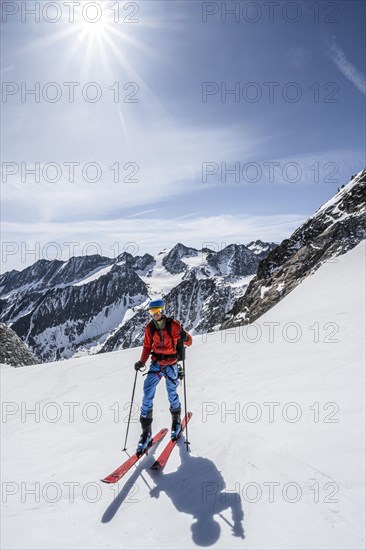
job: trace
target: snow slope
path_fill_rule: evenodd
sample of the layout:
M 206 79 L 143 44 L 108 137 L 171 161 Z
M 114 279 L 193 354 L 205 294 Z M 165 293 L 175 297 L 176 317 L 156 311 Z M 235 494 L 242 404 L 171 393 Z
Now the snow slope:
M 153 461 L 152 453 L 115 487 L 102 484 L 99 480 L 118 466 L 126 456 L 122 451 L 134 374 L 132 365 L 139 357 L 139 348 L 61 362 L 20 368 L 2 367 L 3 416 L 2 421 L 2 547 L 8 549 L 94 549 L 189 548 L 206 547 L 232 549 L 364 549 L 364 362 L 365 246 L 363 242 L 348 253 L 326 263 L 254 324 L 196 337 L 187 354 L 187 396 L 194 415 L 188 429 L 192 453 L 188 455 L 181 440 L 163 472 L 148 471 Z M 169 427 L 169 413 L 163 382 L 156 394 L 154 428 Z M 129 453 L 139 436 L 138 411 L 135 406 L 129 437 Z M 139 404 L 143 378 L 139 374 L 136 399 Z
M 89 283 L 90 282 L 96 280 L 102 276 L 106 275 L 107 274 L 112 270 L 113 266 L 113 264 L 109 265 L 102 268 L 98 268 L 96 271 L 77 282 L 72 286 L 82 286 Z
M 167 250 L 165 249 L 155 257 L 155 264 L 149 276 L 140 276 L 149 289 L 151 299 L 157 298 L 167 294 L 176 286 L 180 283 L 184 275 L 184 272 L 173 275 L 173 274 L 167 271 L 162 262 L 169 253 L 171 249 Z

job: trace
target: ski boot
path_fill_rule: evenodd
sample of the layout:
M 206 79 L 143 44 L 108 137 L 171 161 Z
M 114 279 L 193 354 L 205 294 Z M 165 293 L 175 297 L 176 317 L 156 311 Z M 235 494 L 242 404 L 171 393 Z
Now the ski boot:
M 180 434 L 182 429 L 181 418 L 181 408 L 179 407 L 178 409 L 174 409 L 170 408 L 172 419 L 171 436 L 171 440 L 173 441 L 177 440 Z
M 152 439 L 151 427 L 152 423 L 152 412 L 150 412 L 147 417 L 140 416 L 140 421 L 142 429 L 142 433 L 138 442 L 136 450 L 136 454 L 140 455 L 141 454 L 146 451 L 150 444 Z

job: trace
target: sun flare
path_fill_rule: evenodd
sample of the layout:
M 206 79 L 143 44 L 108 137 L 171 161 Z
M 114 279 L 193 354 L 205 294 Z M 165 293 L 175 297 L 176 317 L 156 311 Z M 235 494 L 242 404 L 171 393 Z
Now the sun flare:
M 78 38 L 82 41 L 86 40 L 88 41 L 92 41 L 95 39 L 99 40 L 107 36 L 109 23 L 105 13 L 99 18 L 93 21 L 89 21 L 84 19 L 80 21 L 78 28 L 79 32 Z

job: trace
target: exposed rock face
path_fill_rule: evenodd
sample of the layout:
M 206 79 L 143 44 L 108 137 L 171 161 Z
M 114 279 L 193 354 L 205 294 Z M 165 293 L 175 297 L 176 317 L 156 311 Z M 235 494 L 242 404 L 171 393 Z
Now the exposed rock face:
M 97 255 L 93 255 L 82 257 L 73 257 L 65 263 L 59 260 L 40 260 L 20 272 L 13 270 L 4 274 L 0 278 L 0 293 L 4 296 L 15 289 L 20 290 L 23 286 L 43 289 L 46 288 L 52 288 L 58 285 L 65 285 L 79 281 L 96 270 L 111 263 L 111 259 Z
M 132 263 L 132 268 L 140 275 L 147 275 L 152 269 L 155 264 L 155 260 L 154 257 L 149 254 L 144 254 L 144 256 L 140 257 L 141 256 L 136 257 Z
M 116 331 L 109 337 L 101 349 L 98 353 L 102 353 L 110 351 L 114 351 L 119 349 L 123 349 L 140 346 L 143 343 L 144 331 L 146 325 L 150 319 L 148 312 L 142 308 L 132 318 L 128 320 Z
M 278 246 L 276 243 L 266 243 L 260 240 L 250 242 L 246 247 L 250 250 L 261 260 L 267 256 L 268 256 L 269 252 Z
M 230 309 L 236 295 L 235 288 L 228 284 L 223 277 L 198 278 L 194 271 L 167 295 L 167 302 L 169 305 L 169 312 L 188 330 L 196 334 L 204 333 L 212 330 L 220 325 L 222 318 L 224 312 Z
M 228 246 L 216 253 L 207 254 L 207 263 L 216 270 L 217 274 L 227 275 L 229 274 L 237 276 L 245 276 L 252 273 L 255 273 L 258 265 L 258 256 L 253 253 L 247 246 L 243 245 L 232 244 Z
M 307 276 L 319 268 L 322 263 L 348 251 L 366 238 L 366 169 L 354 177 L 347 185 L 342 187 L 335 196 L 322 207 L 287 239 L 269 253 L 267 257 L 260 262 L 256 275 L 250 283 L 244 296 L 238 299 L 222 325 L 223 329 L 253 322 L 266 312 L 293 289 Z
M 184 271 L 188 270 L 188 265 L 180 260 L 183 257 L 194 257 L 198 256 L 199 252 L 198 250 L 193 248 L 189 248 L 178 242 L 165 257 L 162 263 L 166 270 L 173 274 L 180 273 Z
M 0 363 L 11 365 L 17 367 L 37 364 L 37 360 L 32 353 L 31 353 L 23 342 L 14 331 L 3 323 L 0 323 Z

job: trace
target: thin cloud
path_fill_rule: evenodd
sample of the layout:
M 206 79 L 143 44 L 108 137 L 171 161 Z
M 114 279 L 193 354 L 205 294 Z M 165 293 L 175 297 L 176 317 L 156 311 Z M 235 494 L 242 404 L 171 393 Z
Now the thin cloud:
M 366 83 L 365 76 L 359 71 L 356 68 L 348 59 L 345 54 L 343 50 L 338 47 L 335 40 L 335 37 L 332 38 L 326 42 L 327 50 L 327 54 L 337 67 L 340 71 L 350 82 L 354 84 L 357 89 L 364 95 L 366 95 Z
M 120 165 L 119 183 L 114 183 L 114 174 L 110 168 L 111 162 L 106 161 L 99 163 L 102 176 L 99 181 L 92 184 L 81 177 L 81 169 L 75 170 L 75 182 L 70 181 L 69 172 L 64 161 L 59 161 L 59 168 L 62 178 L 56 183 L 45 181 L 35 182 L 33 176 L 27 177 L 26 183 L 22 183 L 20 166 L 14 177 L 10 176 L 2 182 L 3 192 L 4 213 L 15 209 L 21 195 L 23 208 L 29 221 L 49 222 L 94 219 L 104 212 L 106 217 L 115 216 L 115 209 L 124 210 L 134 208 L 141 210 L 149 210 L 152 203 L 181 198 L 196 189 L 201 177 L 202 162 L 224 159 L 228 162 L 234 159 L 251 156 L 267 138 L 260 138 L 253 128 L 243 128 L 239 126 L 213 127 L 178 125 L 175 120 L 166 119 L 160 121 L 160 127 L 153 130 L 153 121 L 149 127 L 147 121 L 130 119 L 128 126 L 131 141 L 130 160 L 136 162 L 136 172 L 132 177 L 132 171 L 124 168 L 124 161 Z M 26 164 L 34 167 L 34 163 L 30 162 Z M 23 158 L 29 156 L 25 152 Z M 109 139 L 114 142 L 114 136 Z M 6 213 L 5 220 L 9 219 Z
M 150 209 L 135 213 L 125 217 L 128 219 L 133 218 L 134 218 L 157 212 L 159 210 L 156 208 L 152 209 Z
M 48 224 L 40 222 L 30 225 L 23 222 L 9 222 L 2 224 L 7 236 L 2 257 L 2 273 L 14 269 L 20 270 L 42 258 L 50 259 L 68 260 L 72 255 L 99 254 L 114 257 L 126 250 L 134 254 L 142 255 L 147 252 L 154 255 L 163 249 L 172 247 L 179 242 L 200 249 L 208 245 L 215 250 L 219 250 L 232 243 L 245 243 L 258 239 L 279 242 L 290 235 L 305 220 L 303 216 L 296 214 L 257 216 L 223 214 L 214 216 L 194 216 L 190 218 L 155 218 L 151 224 L 144 217 L 131 219 L 122 218 L 118 220 L 95 220 L 91 225 L 81 222 Z

